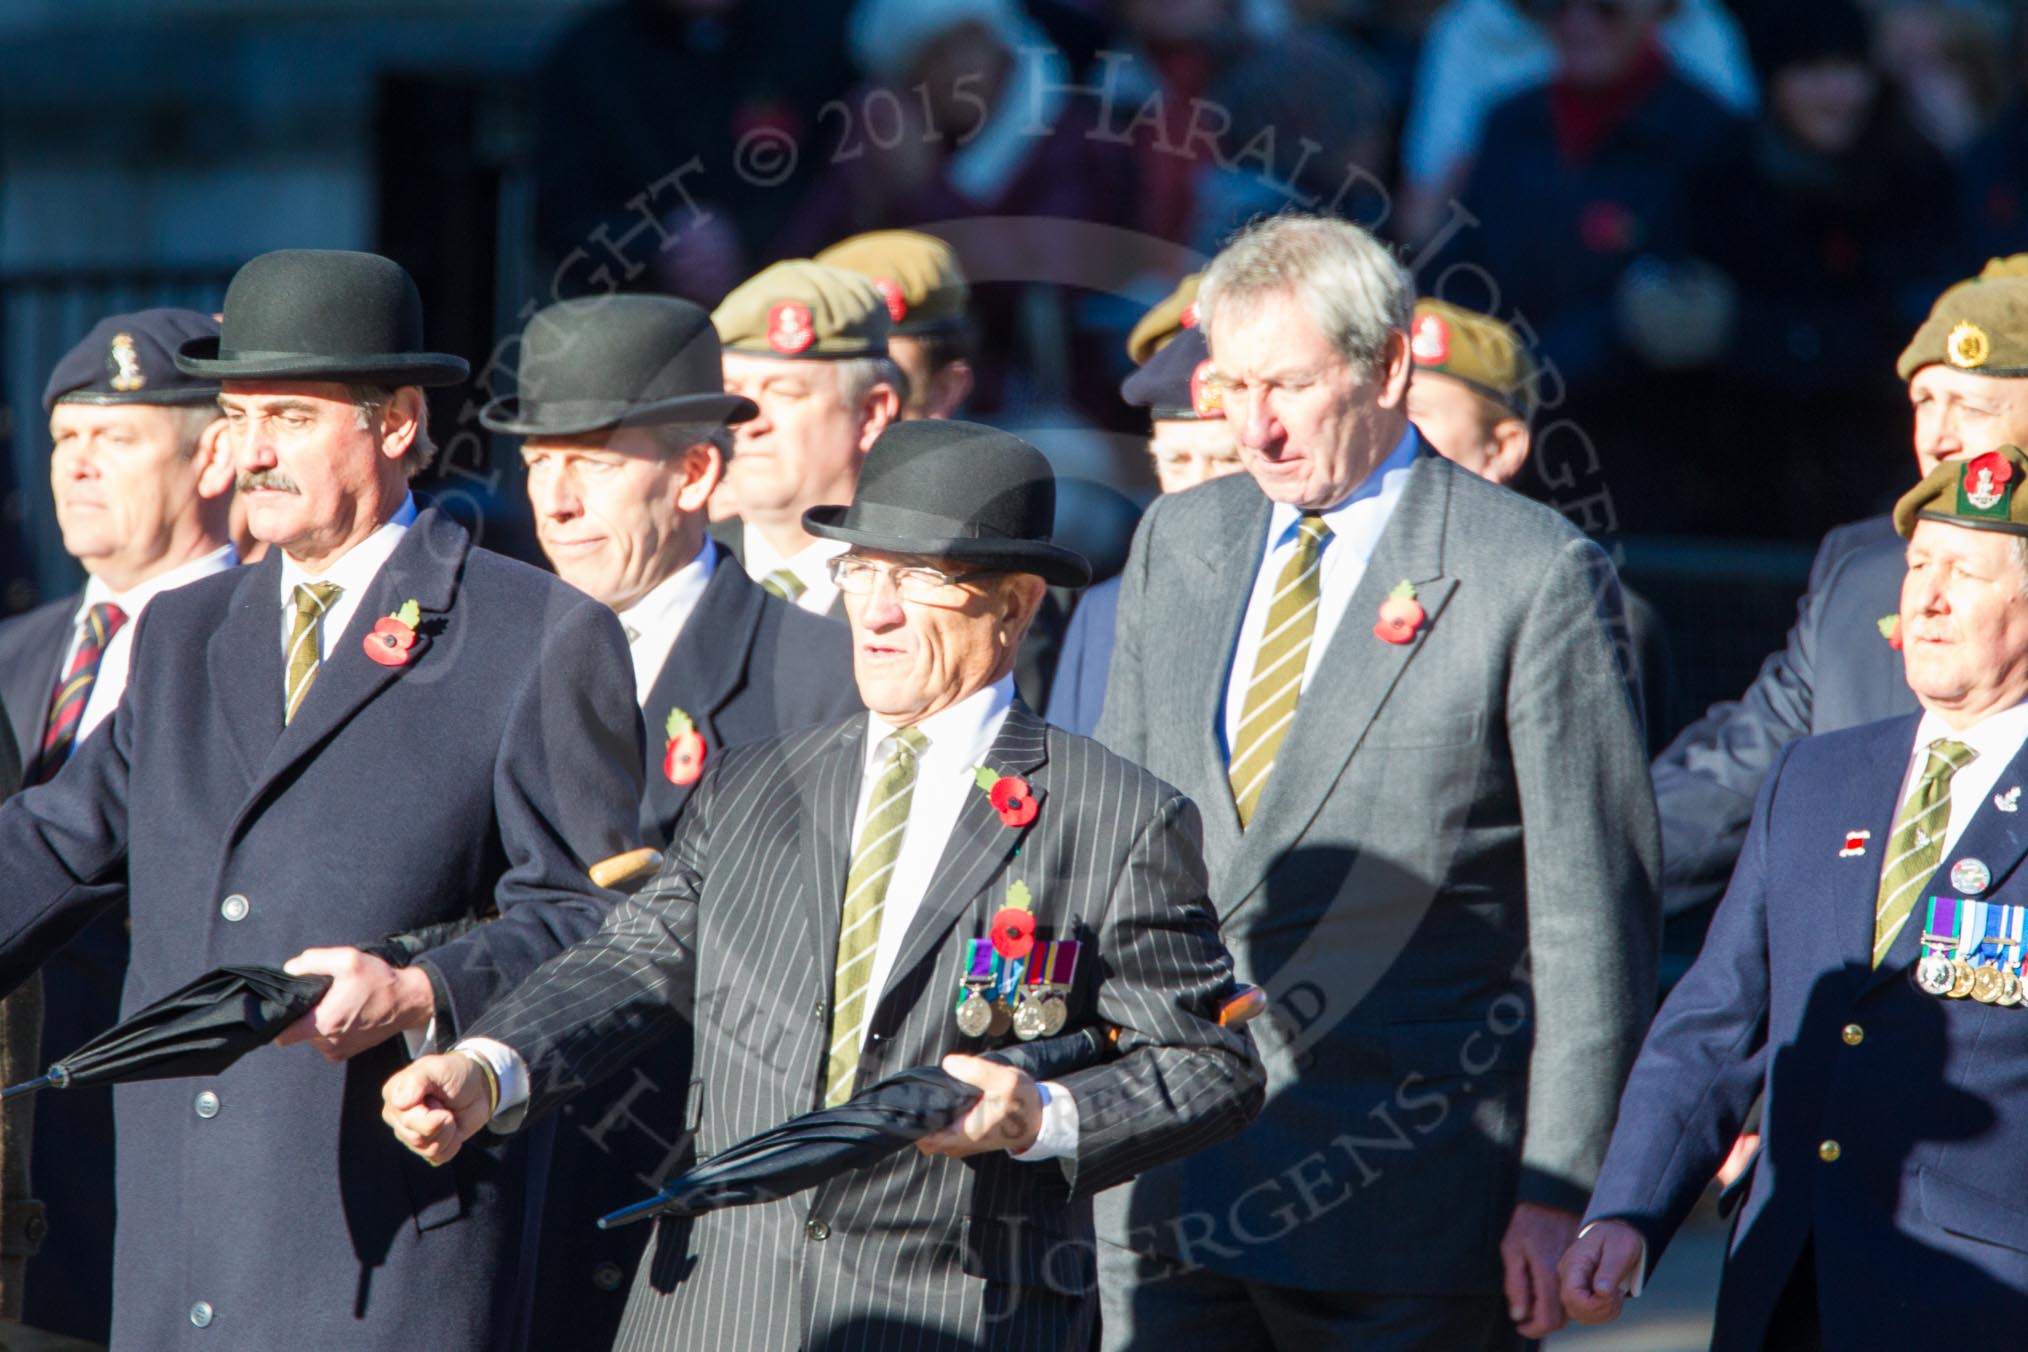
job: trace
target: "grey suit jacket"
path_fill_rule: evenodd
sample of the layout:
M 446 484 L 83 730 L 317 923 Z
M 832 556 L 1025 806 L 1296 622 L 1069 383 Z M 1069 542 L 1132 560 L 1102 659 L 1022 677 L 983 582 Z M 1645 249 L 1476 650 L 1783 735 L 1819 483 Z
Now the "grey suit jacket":
M 1005 827 L 982 791 L 971 790 L 869 1023 L 858 1083 L 995 1044 L 960 1036 L 952 1015 L 965 953 L 1018 878 L 1032 890 L 1040 935 L 1084 942 L 1068 1026 L 1119 1026 L 1119 1058 L 1062 1080 L 1079 1105 L 1080 1133 L 1075 1159 L 1026 1163 L 997 1152 L 961 1162 L 909 1152 L 795 1198 L 707 1215 L 690 1229 L 664 1224 L 636 1280 L 618 1345 L 633 1348 L 1067 1348 L 1088 1332 L 1095 1284 L 1089 1196 L 1142 1170 L 1232 1135 L 1258 1110 L 1262 1073 L 1244 1032 L 1219 1028 L 1214 1015 L 1233 978 L 1207 902 L 1195 811 L 1181 795 L 1088 740 L 1048 728 L 1016 702 L 986 764 L 1027 778 L 1041 809 L 1027 828 Z M 531 1114 L 541 1114 L 693 1023 L 696 1073 L 691 1103 L 699 1153 L 707 1155 L 818 1105 L 829 1027 L 827 1007 L 867 721 L 862 716 L 725 754 L 685 808 L 661 875 L 589 939 L 549 963 L 470 1031 L 514 1046 L 531 1066 Z
M 1658 831 L 1634 707 L 1613 640 L 1622 602 L 1606 556 L 1557 514 L 1423 452 L 1300 704 L 1249 830 L 1240 831 L 1219 730 L 1228 670 L 1267 534 L 1271 505 L 1246 475 L 1159 499 L 1141 524 L 1126 573 L 1100 740 L 1191 794 L 1204 814 L 1211 890 L 1242 979 L 1266 986 L 1274 1004 L 1257 1036 L 1269 1073 L 1269 1103 L 1241 1138 L 1140 1179 L 1127 1196 L 1101 1200 L 1102 1236 L 1244 1278 L 1313 1289 L 1483 1293 L 1500 1285 L 1497 1243 L 1517 1198 L 1580 1210 L 1606 1146 L 1619 1089 L 1653 1008 L 1657 954 Z M 1413 582 L 1428 618 L 1411 643 L 1392 645 L 1374 634 L 1379 605 L 1403 578 Z

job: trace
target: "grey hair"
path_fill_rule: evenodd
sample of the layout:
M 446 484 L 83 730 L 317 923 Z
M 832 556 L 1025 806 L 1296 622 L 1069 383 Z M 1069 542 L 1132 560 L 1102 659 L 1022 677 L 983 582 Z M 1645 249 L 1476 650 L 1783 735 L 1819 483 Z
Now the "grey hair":
M 399 392 L 396 388 L 376 385 L 348 384 L 345 390 L 358 411 L 358 426 L 363 430 L 372 429 Z M 420 398 L 420 410 L 415 435 L 401 462 L 406 475 L 410 480 L 426 470 L 435 457 L 437 447 L 430 435 L 427 396 Z
M 2017 593 L 2024 598 L 2028 598 L 2028 535 L 2014 533 L 2012 537 L 2014 559 L 2017 567 Z
M 1360 227 L 1337 218 L 1290 213 L 1257 220 L 1237 233 L 1210 263 L 1196 296 L 1199 314 L 1208 334 L 1220 316 L 1243 315 L 1267 298 L 1283 294 L 1298 299 L 1334 347 L 1365 376 L 1380 367 L 1392 336 L 1410 330 L 1416 293 L 1412 276 L 1389 249 Z
M 889 356 L 838 358 L 831 362 L 841 400 L 848 404 L 856 404 L 877 385 L 887 384 L 904 403 L 908 393 L 908 381 L 898 366 Z
M 202 437 L 212 424 L 223 416 L 223 410 L 215 403 L 201 405 L 164 407 L 163 411 L 168 415 L 174 434 L 179 455 L 185 460 L 193 459 Z
M 669 423 L 652 425 L 649 430 L 659 450 L 666 455 L 679 454 L 700 443 L 708 443 L 719 449 L 722 457 L 729 460 L 733 450 L 734 436 L 732 429 L 724 424 Z

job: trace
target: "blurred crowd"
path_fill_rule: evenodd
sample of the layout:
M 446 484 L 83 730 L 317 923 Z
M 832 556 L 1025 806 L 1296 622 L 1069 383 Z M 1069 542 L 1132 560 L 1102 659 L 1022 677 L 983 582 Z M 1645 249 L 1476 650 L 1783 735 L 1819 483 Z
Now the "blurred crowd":
M 757 268 L 869 228 L 915 227 L 950 240 L 974 286 L 972 414 L 1010 425 L 1133 430 L 1136 415 L 1117 401 L 1123 335 L 1141 312 L 1250 217 L 1292 207 L 1347 216 L 1401 247 L 1422 292 L 1499 316 L 1527 337 L 1545 374 L 1535 470 L 1519 485 L 1591 530 L 1805 539 L 1884 504 L 1900 485 L 1904 394 L 1891 359 L 1939 289 L 2018 245 L 2028 167 L 2022 24 L 2010 5 L 1955 0 L 1200 0 L 625 0 L 585 15 L 552 49 L 539 78 L 538 237 L 559 297 L 625 286 L 714 303 Z M 1770 486 L 1746 502 L 1721 487 L 1748 467 Z

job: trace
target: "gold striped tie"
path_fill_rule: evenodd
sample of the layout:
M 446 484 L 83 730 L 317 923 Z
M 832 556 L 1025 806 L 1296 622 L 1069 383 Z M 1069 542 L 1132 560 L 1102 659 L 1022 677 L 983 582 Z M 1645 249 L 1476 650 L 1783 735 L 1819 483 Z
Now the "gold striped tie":
M 800 577 L 791 569 L 784 567 L 770 572 L 761 582 L 765 592 L 795 604 L 808 588 Z
M 1229 779 L 1243 829 L 1251 821 L 1296 708 L 1319 608 L 1321 552 L 1332 532 L 1319 513 L 1309 512 L 1301 516 L 1296 548 L 1282 570 L 1267 616 L 1237 729 L 1230 738 Z
M 1951 776 L 1975 759 L 1978 753 L 1960 742 L 1940 738 L 1928 745 L 1925 768 L 1913 793 L 1904 806 L 1889 843 L 1877 898 L 1872 967 L 1880 966 L 1899 931 L 1913 912 L 1921 883 L 1934 873 L 1940 862 L 1949 818 Z
M 319 621 L 343 589 L 336 583 L 297 584 L 293 591 L 294 615 L 288 642 L 286 668 L 285 724 L 291 721 L 315 678 L 320 660 Z
M 913 726 L 894 732 L 889 757 L 871 795 L 867 817 L 850 867 L 840 923 L 824 1104 L 832 1107 L 847 1100 L 852 1092 L 864 1026 L 870 1010 L 870 980 L 879 939 L 884 898 L 902 846 L 919 757 L 929 740 Z

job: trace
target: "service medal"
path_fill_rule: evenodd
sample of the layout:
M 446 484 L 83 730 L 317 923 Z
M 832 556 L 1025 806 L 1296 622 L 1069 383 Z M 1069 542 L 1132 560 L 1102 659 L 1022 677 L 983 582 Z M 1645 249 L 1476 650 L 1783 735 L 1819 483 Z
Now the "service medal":
M 1951 886 L 1956 890 L 1975 895 L 1985 890 L 1991 881 L 1990 871 L 1983 861 L 1975 858 L 1964 858 L 1953 864 L 1950 873 Z
M 1946 996 L 1950 992 L 1954 976 L 1950 959 L 1939 952 L 1933 951 L 1924 954 L 1916 966 L 1916 980 L 1920 989 L 1934 996 Z
M 1973 967 L 1963 959 L 1952 959 L 1953 982 L 1947 994 L 1950 998 L 1961 999 L 1970 995 L 1975 980 Z
M 1990 966 L 1981 966 L 1975 970 L 1971 995 L 1974 1000 L 1983 1004 L 1997 1004 L 2004 986 L 2004 981 L 1998 969 Z
M 1005 1036 L 1012 1028 L 1012 1016 L 1007 1006 L 999 1002 L 992 1002 L 989 1006 L 991 1012 L 988 1035 L 996 1038 Z
M 1024 1041 L 1032 1041 L 1046 1033 L 1047 1019 L 1041 1001 L 1031 992 L 1024 992 L 1012 1018 L 1012 1026 L 1016 1036 Z
M 2002 990 L 1998 1000 L 1999 1005 L 2010 1007 L 2017 1006 L 2021 1003 L 2023 994 L 2021 983 L 2017 974 L 2011 970 L 2003 970 L 2002 975 Z
M 1042 1001 L 1042 1014 L 1044 1022 L 1043 1035 L 1052 1038 L 1062 1031 L 1067 1022 L 1068 1014 L 1067 1004 L 1059 995 L 1053 994 Z
M 980 1038 L 989 1030 L 993 1017 L 993 1007 L 977 989 L 968 990 L 956 1011 L 956 1022 L 962 1034 L 969 1038 Z

